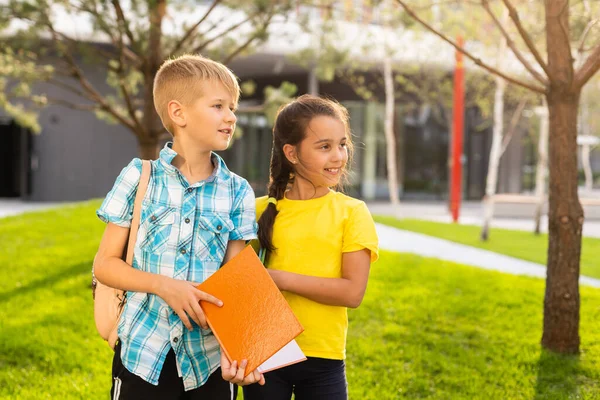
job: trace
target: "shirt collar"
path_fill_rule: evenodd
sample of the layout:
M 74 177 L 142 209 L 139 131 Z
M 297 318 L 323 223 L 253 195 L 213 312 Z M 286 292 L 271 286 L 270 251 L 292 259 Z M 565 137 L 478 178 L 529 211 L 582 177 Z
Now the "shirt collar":
M 213 152 L 211 152 L 211 161 L 215 167 L 212 174 L 204 181 L 209 182 L 218 181 L 225 182 L 232 176 L 224 161 L 220 156 Z M 162 165 L 169 174 L 177 174 L 179 171 L 172 164 L 173 159 L 178 155 L 172 148 L 172 142 L 167 142 L 160 152 L 159 158 L 161 161 Z

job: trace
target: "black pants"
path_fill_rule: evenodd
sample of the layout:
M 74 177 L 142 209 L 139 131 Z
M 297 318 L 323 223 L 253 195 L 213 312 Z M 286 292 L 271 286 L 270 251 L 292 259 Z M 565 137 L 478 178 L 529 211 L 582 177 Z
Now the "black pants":
M 184 391 L 183 380 L 178 375 L 174 350 L 169 351 L 163 365 L 157 386 L 146 381 L 129 371 L 123 366 L 120 355 L 121 346 L 119 342 L 115 348 L 112 370 L 113 383 L 111 389 L 111 400 L 131 400 L 135 399 L 144 400 L 232 400 L 236 399 L 238 387 L 222 379 L 220 368 L 215 371 L 204 385 L 190 391 Z
M 306 361 L 266 373 L 265 378 L 266 384 L 262 386 L 255 384 L 243 387 L 244 400 L 290 400 L 293 392 L 296 400 L 347 400 L 347 384 L 345 372 L 345 365 L 343 360 L 336 360 L 308 357 Z

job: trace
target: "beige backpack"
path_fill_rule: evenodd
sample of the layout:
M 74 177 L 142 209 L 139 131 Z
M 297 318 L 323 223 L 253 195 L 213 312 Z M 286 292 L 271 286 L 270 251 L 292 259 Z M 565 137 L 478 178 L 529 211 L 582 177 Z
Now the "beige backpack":
M 118 337 L 117 330 L 119 319 L 124 307 L 126 299 L 126 292 L 122 290 L 109 287 L 97 281 L 92 266 L 92 292 L 94 300 L 94 317 L 97 330 L 102 338 L 107 341 L 110 347 L 114 349 Z M 151 167 L 150 161 L 142 160 L 142 171 L 134 203 L 133 217 L 129 234 L 129 239 L 124 254 L 126 263 L 131 266 L 133 261 L 133 256 L 136 239 L 140 221 L 142 203 L 149 183 Z

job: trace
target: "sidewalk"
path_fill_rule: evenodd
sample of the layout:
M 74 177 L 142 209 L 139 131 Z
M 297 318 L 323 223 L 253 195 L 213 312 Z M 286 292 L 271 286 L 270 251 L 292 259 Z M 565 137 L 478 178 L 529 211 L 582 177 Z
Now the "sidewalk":
M 427 202 L 417 203 L 411 202 L 401 203 L 396 211 L 389 203 L 375 202 L 366 203 L 372 214 L 433 221 L 438 222 L 451 223 L 452 220 L 447 208 L 447 204 L 443 202 Z M 483 210 L 480 202 L 464 202 L 461 208 L 459 220 L 459 224 L 481 226 L 483 218 Z M 492 235 L 494 227 L 499 228 L 528 231 L 533 232 L 534 226 L 533 218 L 494 218 L 491 223 Z M 584 222 L 583 232 L 583 236 L 600 238 L 600 221 L 596 220 L 589 220 Z M 541 226 L 542 233 L 548 233 L 547 220 L 547 216 L 543 216 Z
M 401 230 L 381 224 L 376 224 L 381 250 L 410 253 L 449 261 L 485 269 L 498 271 L 516 275 L 523 275 L 541 278 L 546 278 L 546 269 L 543 265 L 464 245 L 425 235 Z M 600 288 L 600 280 L 592 278 L 580 276 L 580 284 Z
M 63 203 L 41 202 L 28 202 L 18 199 L 14 199 L 0 198 L 0 218 L 19 214 L 31 211 L 42 210 L 48 209 L 64 205 L 71 203 Z

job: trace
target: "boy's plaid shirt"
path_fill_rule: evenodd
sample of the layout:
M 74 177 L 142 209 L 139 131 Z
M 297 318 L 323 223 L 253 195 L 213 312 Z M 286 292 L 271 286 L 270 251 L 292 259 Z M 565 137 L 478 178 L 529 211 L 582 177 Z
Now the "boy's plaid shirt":
M 256 237 L 257 227 L 255 220 L 255 196 L 247 181 L 229 171 L 221 158 L 213 153 L 214 172 L 208 179 L 191 185 L 171 163 L 176 154 L 169 143 L 161 150 L 159 159 L 152 162 L 151 179 L 142 205 L 140 225 L 134 253 L 133 267 L 145 271 L 183 280 L 200 283 L 216 272 L 222 263 L 229 240 L 248 240 Z M 193 331 L 188 331 L 176 313 L 157 295 L 128 291 L 127 301 L 118 326 L 118 332 L 122 345 L 121 357 L 124 365 L 128 370 L 153 384 L 157 384 L 166 355 L 171 348 L 175 351 L 178 369 L 187 391 L 201 386 L 220 365 L 220 346 L 210 330 L 203 330 L 192 321 Z M 134 200 L 141 173 L 142 160 L 134 159 L 120 174 L 97 213 L 99 219 L 124 227 L 130 227 Z

